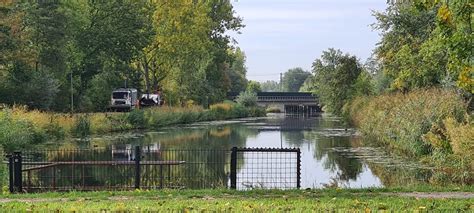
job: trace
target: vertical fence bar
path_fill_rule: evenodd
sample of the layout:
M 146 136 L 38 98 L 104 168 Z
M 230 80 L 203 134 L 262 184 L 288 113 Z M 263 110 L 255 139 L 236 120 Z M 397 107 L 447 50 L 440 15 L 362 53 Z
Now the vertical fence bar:
M 230 180 L 230 188 L 232 189 L 236 189 L 237 183 L 237 147 L 233 147 L 231 151 L 231 157 Z
M 20 192 L 22 192 L 22 159 L 21 152 L 14 152 L 13 158 L 14 164 L 14 185 L 15 191 Z
M 13 155 L 10 154 L 6 157 L 8 157 L 9 165 L 8 163 L 9 171 L 9 189 L 10 193 L 13 193 L 14 191 L 14 173 L 13 168 L 14 170 L 13 163 Z
M 136 146 L 135 149 L 135 189 L 139 189 L 140 187 L 140 167 L 141 153 L 140 146 Z
M 160 183 L 159 182 L 160 186 L 160 189 L 163 189 L 163 179 L 164 181 L 163 176 L 163 170 L 162 165 L 159 165 L 159 169 Z
M 301 151 L 298 147 L 297 152 L 297 188 L 299 189 L 301 186 Z

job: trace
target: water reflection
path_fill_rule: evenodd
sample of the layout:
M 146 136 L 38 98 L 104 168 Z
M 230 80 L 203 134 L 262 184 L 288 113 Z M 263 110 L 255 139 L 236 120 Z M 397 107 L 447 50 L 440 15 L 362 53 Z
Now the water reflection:
M 215 187 L 227 185 L 229 172 L 228 164 L 230 157 L 229 153 L 215 154 L 219 151 L 227 151 L 234 147 L 299 147 L 302 152 L 302 187 L 307 188 L 329 187 L 333 186 L 344 187 L 368 187 L 391 186 L 403 184 L 408 181 L 414 183 L 425 180 L 430 177 L 428 170 L 421 170 L 413 163 L 413 170 L 408 171 L 405 165 L 410 165 L 403 159 L 395 159 L 380 149 L 364 145 L 363 140 L 357 134 L 355 130 L 347 126 L 336 117 L 323 115 L 315 117 L 293 117 L 277 116 L 254 120 L 249 119 L 223 124 L 211 124 L 186 126 L 147 132 L 135 132 L 106 135 L 94 138 L 88 142 L 71 142 L 62 146 L 82 148 L 103 148 L 111 150 L 110 156 L 119 159 L 134 159 L 132 150 L 135 145 L 150 145 L 150 152 L 162 150 L 213 150 L 217 152 L 186 154 L 163 154 L 160 159 L 186 160 L 187 162 L 201 163 L 201 166 L 187 169 L 183 167 L 177 167 L 176 171 L 184 177 L 198 177 L 213 183 L 209 184 Z M 245 168 L 245 159 L 239 162 L 238 169 Z M 198 180 L 196 186 L 203 183 Z

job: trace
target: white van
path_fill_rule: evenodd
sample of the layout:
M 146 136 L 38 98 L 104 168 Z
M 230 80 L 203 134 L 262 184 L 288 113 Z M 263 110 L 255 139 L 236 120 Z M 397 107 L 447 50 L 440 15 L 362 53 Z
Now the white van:
M 138 94 L 137 93 L 137 89 L 131 88 L 119 88 L 121 89 L 117 89 L 112 92 L 110 109 L 115 111 L 119 111 L 124 110 L 129 111 L 135 108 L 137 103 L 137 98 Z

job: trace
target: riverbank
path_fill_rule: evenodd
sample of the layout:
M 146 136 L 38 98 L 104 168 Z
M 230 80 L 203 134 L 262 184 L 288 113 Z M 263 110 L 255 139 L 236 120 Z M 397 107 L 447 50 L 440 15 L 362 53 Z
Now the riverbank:
M 222 189 L 206 190 L 168 190 L 105 192 L 79 192 L 57 193 L 21 194 L 3 195 L 0 199 L 0 206 L 2 210 L 31 211 L 110 211 L 116 212 L 131 211 L 162 211 L 203 212 L 224 211 L 241 212 L 245 211 L 262 212 L 308 212 L 316 210 L 359 211 L 403 210 L 410 211 L 470 211 L 474 210 L 474 195 L 472 186 L 463 188 L 450 188 L 450 192 L 445 192 L 446 188 L 434 193 L 438 188 L 398 189 L 332 189 L 310 190 L 262 190 L 240 191 Z M 412 193 L 415 189 L 418 193 Z
M 169 107 L 149 108 L 141 110 L 137 110 L 127 113 L 92 113 L 68 114 L 48 112 L 44 112 L 36 110 L 28 110 L 24 107 L 19 107 L 5 108 L 0 111 L 0 145 L 7 151 L 29 148 L 34 145 L 42 143 L 46 141 L 58 141 L 72 137 L 88 137 L 89 135 L 138 129 L 144 129 L 153 130 L 168 126 L 206 121 L 215 121 L 249 117 L 258 117 L 266 115 L 264 109 L 256 108 L 247 108 L 231 102 L 217 104 L 211 105 L 208 110 L 198 106 L 182 107 Z
M 434 167 L 434 172 L 429 182 L 437 184 L 443 184 L 451 182 L 463 184 L 472 184 L 474 180 L 474 134 L 473 115 L 469 113 L 467 105 L 459 94 L 452 90 L 440 89 L 422 89 L 405 94 L 395 93 L 370 97 L 359 97 L 344 107 L 345 114 L 361 132 L 381 145 L 388 147 L 396 152 L 415 158 L 424 163 Z

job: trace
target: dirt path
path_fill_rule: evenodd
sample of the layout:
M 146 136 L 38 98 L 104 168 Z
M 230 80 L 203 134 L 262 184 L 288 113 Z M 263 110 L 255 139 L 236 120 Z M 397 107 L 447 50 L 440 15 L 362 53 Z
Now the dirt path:
M 389 195 L 389 196 L 393 195 L 403 197 L 428 198 L 439 199 L 447 198 L 445 199 L 465 199 L 474 198 L 474 193 L 470 192 L 410 192 L 408 193 L 382 193 L 385 195 Z
M 401 193 L 373 193 L 379 195 L 391 196 L 408 197 L 420 198 L 441 199 L 469 199 L 474 198 L 474 192 L 409 192 L 405 193 L 399 192 Z M 41 202 L 63 202 L 72 201 L 68 198 L 0 198 L 0 203 L 15 202 L 26 202 L 30 203 Z M 152 199 L 152 197 L 143 197 L 137 196 L 139 197 L 129 196 L 112 196 L 107 199 L 117 201 L 122 201 L 138 199 Z M 215 197 L 209 197 L 205 196 L 200 198 L 208 200 L 216 199 L 220 198 L 219 196 Z M 74 198 L 73 200 L 90 200 L 95 198 L 89 198 L 86 197 L 82 198 Z M 362 193 L 365 194 L 371 194 L 369 193 Z M 238 196 L 234 198 L 238 199 Z M 227 197 L 226 195 L 222 197 Z

